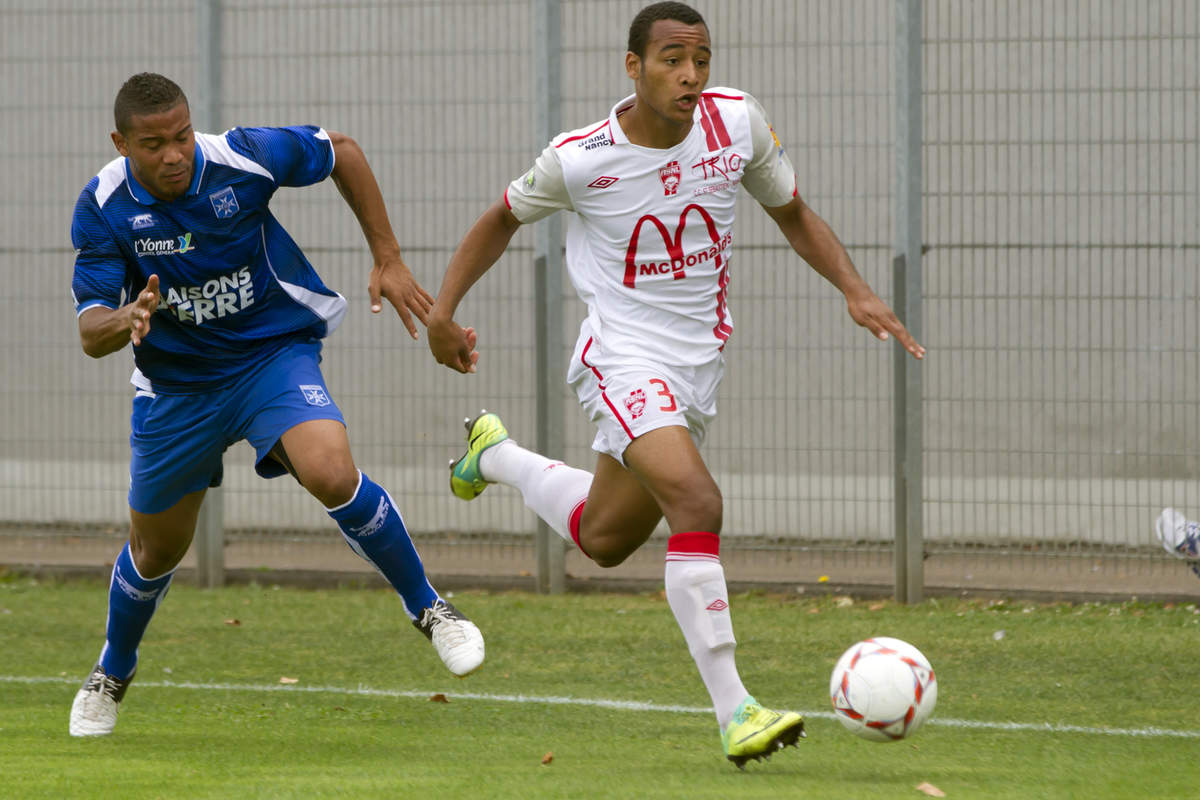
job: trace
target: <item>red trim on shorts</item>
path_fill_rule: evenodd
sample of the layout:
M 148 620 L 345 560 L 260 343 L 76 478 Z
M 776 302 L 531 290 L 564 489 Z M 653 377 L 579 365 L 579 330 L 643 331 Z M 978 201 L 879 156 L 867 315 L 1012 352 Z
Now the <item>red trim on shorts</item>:
M 610 124 L 610 120 L 606 120 L 594 129 L 586 133 L 565 139 L 557 145 L 555 145 L 556 149 L 561 147 L 571 142 L 588 138 L 603 128 Z M 610 131 L 610 139 L 612 138 Z
M 580 541 L 580 527 L 582 512 L 587 501 L 586 498 L 580 501 L 570 513 L 568 523 L 568 529 L 572 539 L 582 553 L 590 559 L 590 554 L 585 550 Z
M 683 532 L 672 535 L 669 539 L 666 560 L 719 560 L 719 534 L 702 530 L 693 532 Z
M 605 390 L 602 376 L 598 369 L 586 361 L 586 355 L 594 340 L 594 337 L 590 337 L 581 354 L 581 362 L 593 372 L 599 382 L 599 386 L 602 397 L 612 412 L 615 417 L 629 437 L 631 441 L 636 438 L 631 430 L 619 413 L 614 405 L 609 398 Z

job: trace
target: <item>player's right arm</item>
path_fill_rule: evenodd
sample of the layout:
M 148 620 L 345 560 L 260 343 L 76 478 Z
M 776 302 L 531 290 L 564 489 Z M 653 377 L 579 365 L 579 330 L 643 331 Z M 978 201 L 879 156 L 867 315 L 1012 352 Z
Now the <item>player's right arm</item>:
M 71 236 L 76 255 L 71 289 L 76 311 L 82 349 L 90 357 L 99 358 L 122 349 L 130 342 L 140 344 L 150 330 L 150 319 L 160 303 L 158 275 L 150 275 L 144 289 L 128 303 L 121 303 L 124 298 L 132 295 L 135 286 L 129 285 L 126 260 L 96 202 L 94 180 L 80 195 L 75 208 L 71 229 Z
M 457 307 L 470 288 L 496 263 L 521 225 L 533 222 L 561 209 L 573 209 L 555 147 L 552 142 L 543 152 L 530 170 L 510 184 L 502 200 L 496 201 L 472 226 L 452 256 L 427 322 L 429 346 L 437 362 L 463 373 L 475 372 L 479 354 L 475 348 L 477 339 L 475 329 L 460 327 L 453 319 Z
M 146 286 L 134 301 L 115 309 L 108 308 L 98 305 L 87 308 L 78 317 L 79 330 L 82 347 L 85 353 L 94 358 L 99 358 L 119 350 L 132 341 L 134 345 L 140 344 L 150 330 L 150 320 L 160 301 L 160 296 L 157 275 L 151 275 Z
M 473 328 L 463 328 L 453 321 L 454 312 L 467 292 L 501 256 L 521 224 L 504 201 L 500 200 L 485 211 L 470 229 L 452 256 L 429 316 L 427 334 L 430 348 L 437 362 L 463 373 L 474 372 L 479 355 L 475 349 L 476 335 Z

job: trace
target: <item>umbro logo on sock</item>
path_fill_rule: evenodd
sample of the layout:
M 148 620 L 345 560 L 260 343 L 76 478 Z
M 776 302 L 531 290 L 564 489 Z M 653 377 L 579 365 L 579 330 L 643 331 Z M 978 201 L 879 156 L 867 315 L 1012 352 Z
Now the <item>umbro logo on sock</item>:
M 706 610 L 717 612 L 722 611 L 728 608 L 727 602 L 719 598 L 710 603 L 706 608 Z

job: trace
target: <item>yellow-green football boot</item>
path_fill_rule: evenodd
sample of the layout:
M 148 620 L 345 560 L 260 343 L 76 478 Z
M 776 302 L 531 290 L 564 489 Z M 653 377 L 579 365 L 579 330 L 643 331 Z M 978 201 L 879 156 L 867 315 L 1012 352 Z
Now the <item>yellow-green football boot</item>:
M 803 718 L 794 712 L 777 712 L 759 705 L 753 697 L 748 695 L 739 706 L 731 721 L 721 735 L 725 756 L 741 770 L 750 759 L 757 760 L 768 757 L 778 750 L 789 745 L 795 746 L 799 739 L 806 736 Z
M 498 416 L 483 409 L 474 420 L 467 418 L 464 422 L 467 432 L 468 449 L 461 458 L 450 463 L 450 484 L 453 494 L 462 500 L 472 500 L 482 492 L 490 482 L 483 478 L 479 469 L 480 457 L 485 450 L 509 438 L 508 432 Z

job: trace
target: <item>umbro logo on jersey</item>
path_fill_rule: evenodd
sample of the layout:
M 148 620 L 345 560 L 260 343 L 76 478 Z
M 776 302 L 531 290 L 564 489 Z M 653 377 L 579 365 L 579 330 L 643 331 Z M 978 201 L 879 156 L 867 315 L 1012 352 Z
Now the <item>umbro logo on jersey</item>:
M 151 227 L 155 224 L 155 220 L 152 214 L 148 213 L 143 213 L 127 218 L 133 231 L 140 230 Z
M 208 196 L 217 218 L 222 219 L 227 219 L 236 215 L 239 210 L 238 202 L 232 187 L 227 186 L 223 189 Z
M 604 189 L 616 183 L 620 178 L 609 176 L 600 176 L 587 185 L 590 188 Z
M 727 602 L 719 598 L 710 603 L 706 608 L 706 610 L 717 612 L 723 611 L 728 608 Z

